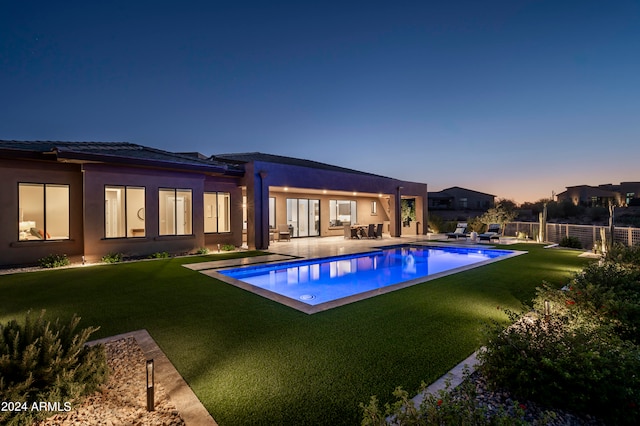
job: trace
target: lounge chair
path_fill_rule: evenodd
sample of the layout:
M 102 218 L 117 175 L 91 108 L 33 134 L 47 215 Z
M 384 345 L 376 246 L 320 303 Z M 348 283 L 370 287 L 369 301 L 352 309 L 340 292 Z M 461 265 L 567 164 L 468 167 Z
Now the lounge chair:
M 499 224 L 489 224 L 487 231 L 483 233 L 478 235 L 480 241 L 484 241 L 499 240 L 500 238 L 500 234 L 501 228 Z
M 279 236 L 278 240 L 281 241 L 285 239 L 290 241 L 291 236 L 289 226 L 286 224 L 279 224 L 278 227 L 278 236 Z
M 450 239 L 466 238 L 467 236 L 466 231 L 467 227 L 467 223 L 458 223 L 455 231 L 453 232 L 447 233 L 447 238 Z

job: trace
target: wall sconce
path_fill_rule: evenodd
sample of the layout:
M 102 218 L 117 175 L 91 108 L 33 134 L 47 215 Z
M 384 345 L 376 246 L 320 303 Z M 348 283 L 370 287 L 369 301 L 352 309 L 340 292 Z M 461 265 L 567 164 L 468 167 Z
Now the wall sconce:
M 147 411 L 154 411 L 154 361 L 155 360 L 151 359 L 146 361 L 146 372 L 147 388 L 146 386 L 147 394 Z

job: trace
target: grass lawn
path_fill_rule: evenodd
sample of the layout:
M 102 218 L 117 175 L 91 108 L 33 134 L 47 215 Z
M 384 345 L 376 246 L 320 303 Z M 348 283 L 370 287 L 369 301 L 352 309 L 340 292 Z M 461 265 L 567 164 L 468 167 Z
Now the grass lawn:
M 48 318 L 67 318 L 76 313 L 82 317 L 81 325 L 102 327 L 91 338 L 99 338 L 143 328 L 148 330 L 220 425 L 276 424 L 317 425 L 353 425 L 361 423 L 360 404 L 375 394 L 383 402 L 391 399 L 391 393 L 398 384 L 413 393 L 423 381 L 431 383 L 480 346 L 481 325 L 491 319 L 506 320 L 503 309 L 519 310 L 523 301 L 528 302 L 543 279 L 557 286 L 565 284 L 572 273 L 588 262 L 575 251 L 542 249 L 540 245 L 524 244 L 505 247 L 530 253 L 313 315 L 305 314 L 182 267 L 186 263 L 208 261 L 231 255 L 214 255 L 37 272 L 0 276 L 0 322 L 24 318 L 25 311 L 46 309 Z

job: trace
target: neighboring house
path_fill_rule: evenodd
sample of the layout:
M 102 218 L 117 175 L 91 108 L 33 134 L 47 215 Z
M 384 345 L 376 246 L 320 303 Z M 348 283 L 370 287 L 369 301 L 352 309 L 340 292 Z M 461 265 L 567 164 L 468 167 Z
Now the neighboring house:
M 596 186 L 582 185 L 567 187 L 565 191 L 557 194 L 557 202 L 570 201 L 575 205 L 581 205 L 589 207 L 606 207 L 612 203 L 618 206 L 638 205 L 640 201 L 640 182 L 623 182 L 618 185 L 606 184 Z
M 476 191 L 455 186 L 438 192 L 428 192 L 428 208 L 431 210 L 453 210 L 457 211 L 474 210 L 486 210 L 495 206 L 495 195 L 488 194 Z
M 427 206 L 427 184 L 403 181 L 310 161 L 258 153 L 225 155 L 206 157 L 198 153 L 178 154 L 129 143 L 16 141 L 0 141 L 0 266 L 31 264 L 50 254 L 65 254 L 75 260 L 95 261 L 110 253 L 142 256 L 157 252 L 188 253 L 203 247 L 214 248 L 223 244 L 242 245 L 245 237 L 249 248 L 266 249 L 270 242 L 270 227 L 284 222 L 292 227 L 294 237 L 340 235 L 344 223 L 388 223 L 388 232 L 393 236 L 401 235 L 400 198 L 415 198 L 418 216 L 426 224 Z

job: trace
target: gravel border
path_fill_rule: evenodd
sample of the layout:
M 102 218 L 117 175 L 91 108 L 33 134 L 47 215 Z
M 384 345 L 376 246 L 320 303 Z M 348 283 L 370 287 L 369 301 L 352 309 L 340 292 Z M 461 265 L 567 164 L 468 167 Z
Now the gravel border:
M 72 410 L 64 413 L 58 413 L 36 424 L 40 426 L 104 425 L 109 426 L 150 425 L 184 426 L 185 423 L 161 383 L 155 383 L 155 410 L 150 412 L 146 408 L 146 357 L 133 336 L 105 343 L 107 362 L 110 369 L 110 375 L 107 383 L 98 391 L 88 396 L 78 404 L 72 402 Z

